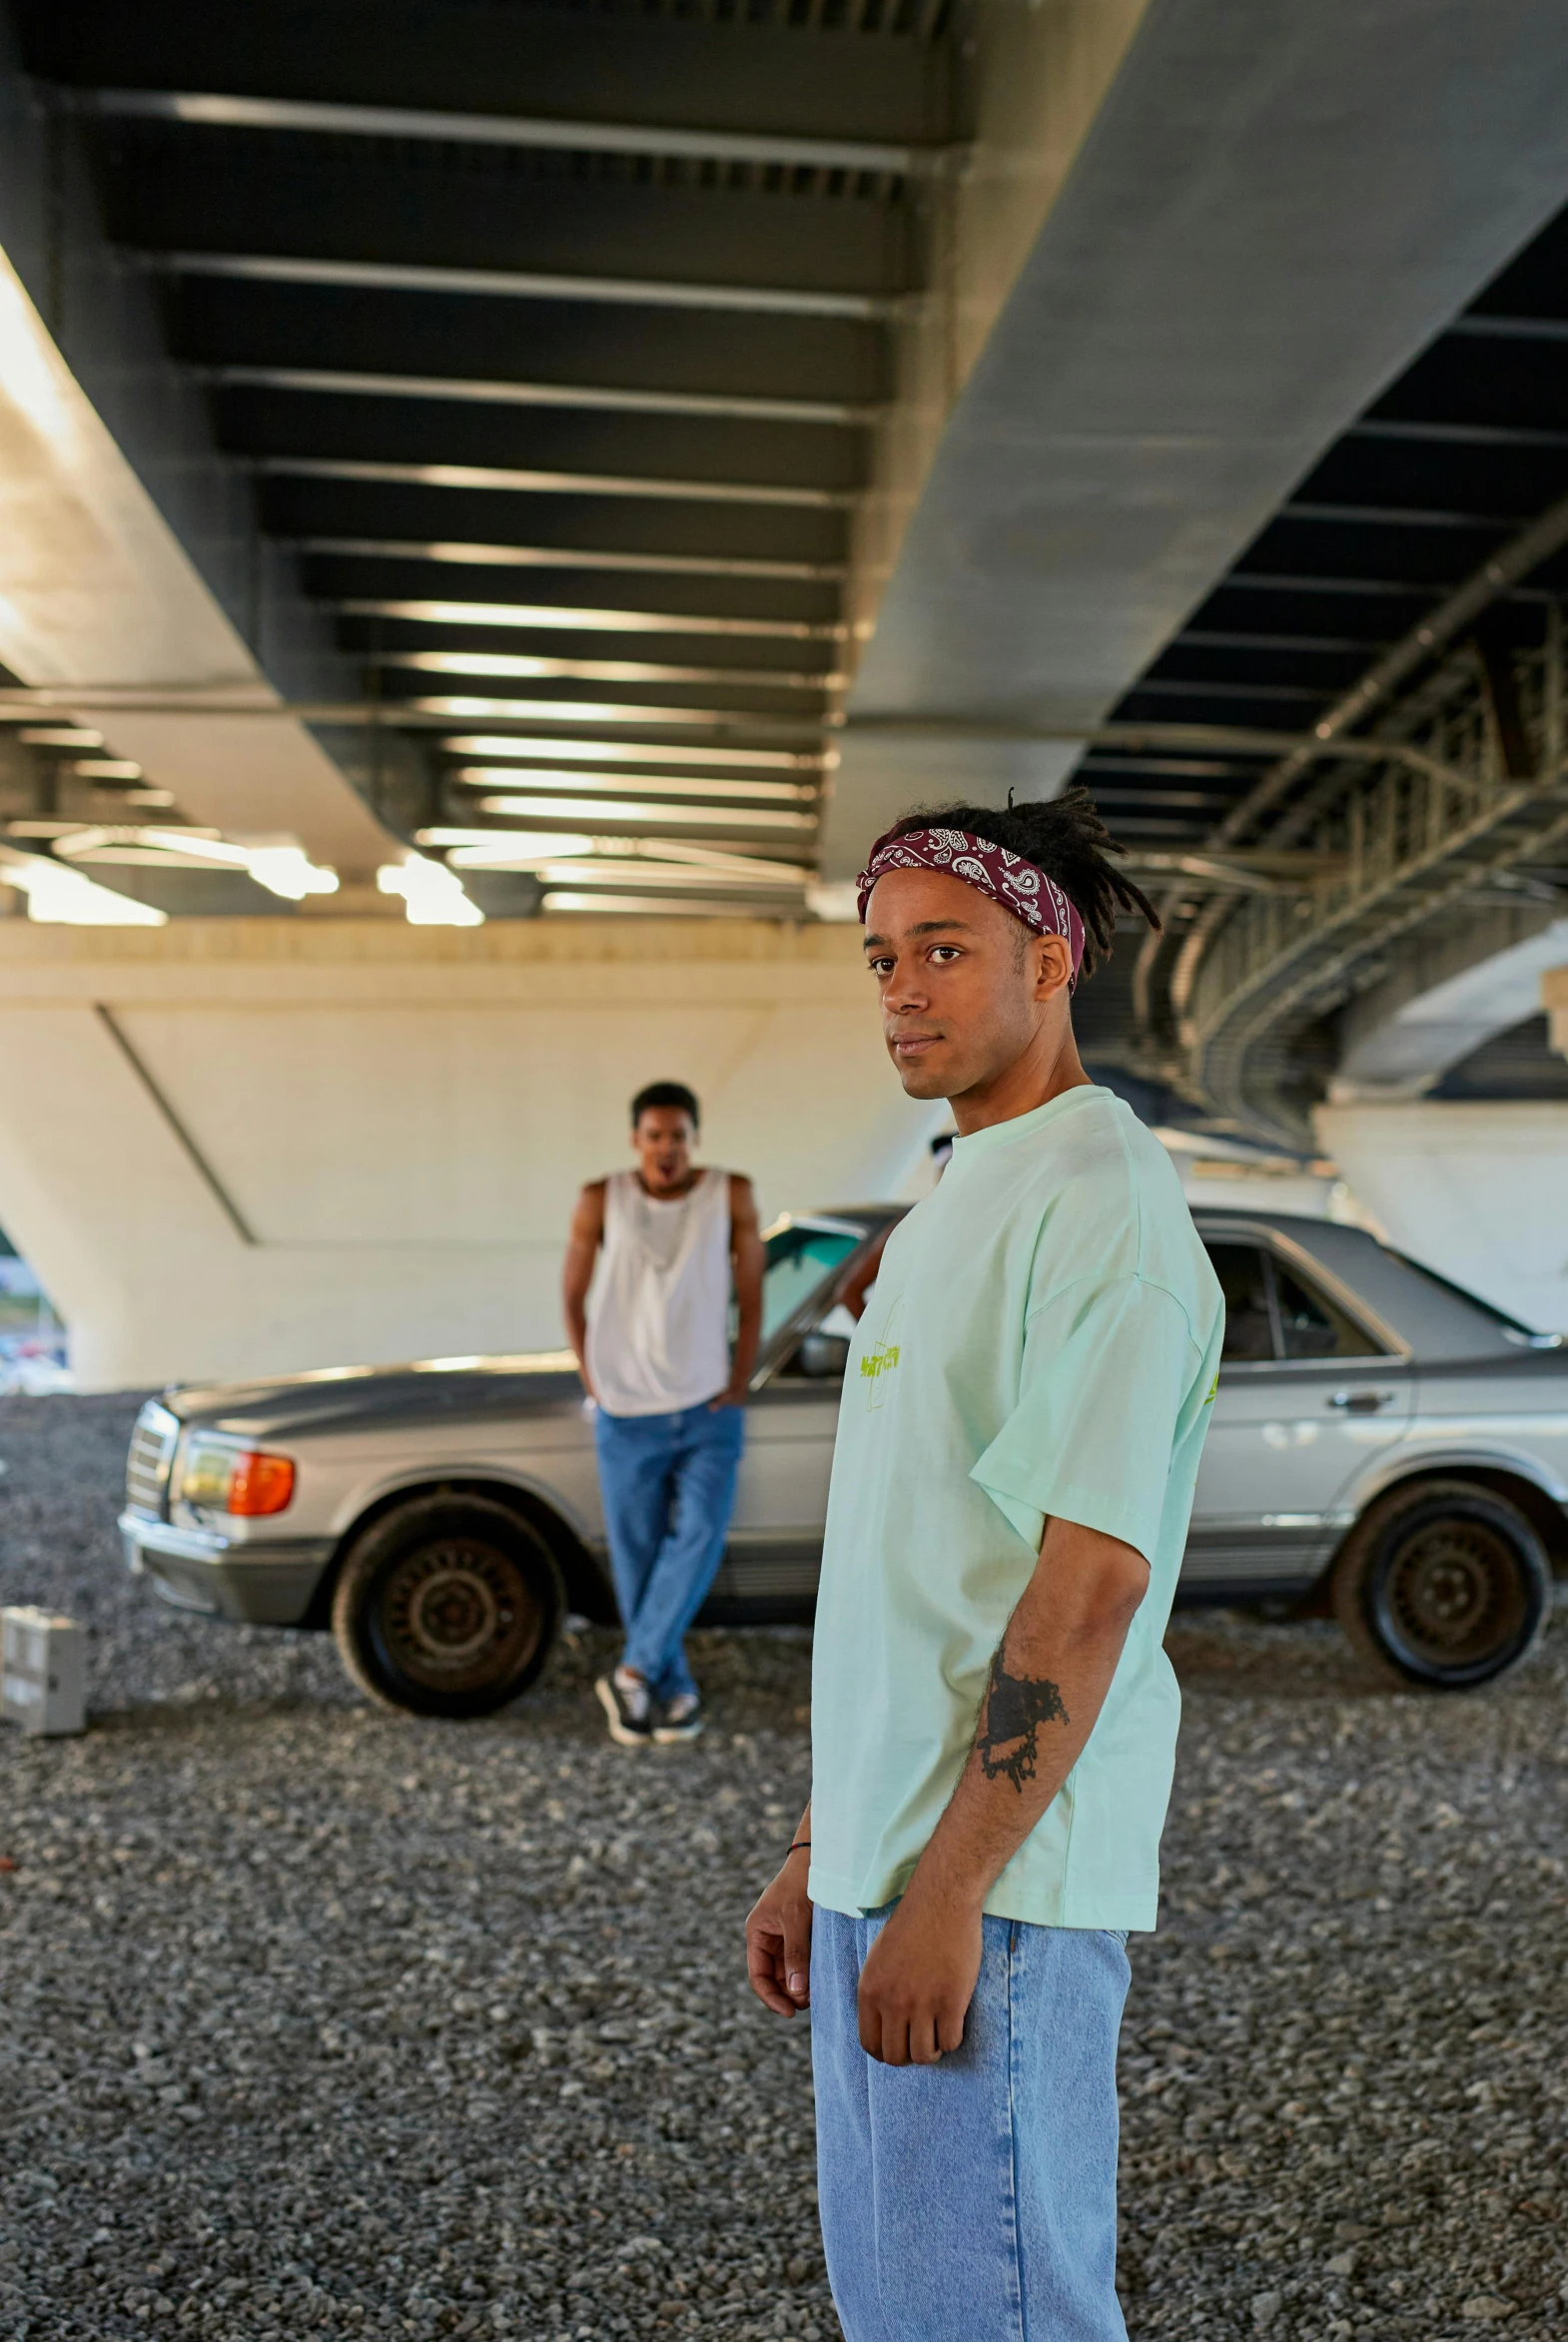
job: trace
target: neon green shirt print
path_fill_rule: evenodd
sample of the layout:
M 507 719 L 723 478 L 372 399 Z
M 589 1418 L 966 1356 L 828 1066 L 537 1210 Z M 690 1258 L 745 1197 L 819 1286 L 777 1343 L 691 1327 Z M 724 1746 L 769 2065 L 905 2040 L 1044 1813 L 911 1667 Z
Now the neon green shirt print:
M 882 1318 L 880 1335 L 860 1353 L 857 1373 L 865 1386 L 865 1403 L 868 1409 L 878 1408 L 884 1403 L 887 1389 L 887 1378 L 897 1371 L 900 1360 L 900 1346 L 896 1337 L 901 1309 L 901 1298 L 894 1298 Z
M 1162 1643 L 1179 1564 L 1222 1333 L 1222 1299 L 1168 1157 L 1125 1107 L 1101 1087 L 1083 1086 L 1031 1114 L 960 1140 L 942 1183 L 894 1230 L 849 1356 L 828 1510 L 814 1649 L 812 1899 L 841 1912 L 876 1910 L 902 1892 L 953 1790 L 970 1748 L 991 1656 L 1036 1564 L 1047 1517 L 1066 1517 L 1131 1543 L 1149 1560 L 1152 1579 L 1097 1725 L 1068 1783 L 996 1884 L 987 1911 L 1041 1924 L 1147 1930 L 1156 1918 L 1159 1846 L 1173 1770 L 1180 1700 Z

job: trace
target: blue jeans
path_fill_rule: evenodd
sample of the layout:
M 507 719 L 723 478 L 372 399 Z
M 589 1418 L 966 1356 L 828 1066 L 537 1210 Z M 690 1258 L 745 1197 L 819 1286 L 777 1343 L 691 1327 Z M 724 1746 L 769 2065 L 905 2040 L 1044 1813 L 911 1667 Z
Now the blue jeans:
M 821 2219 L 829 2279 L 846 2342 L 1126 2342 L 1116 2285 L 1118 2152 L 1117 2043 L 1130 1968 L 1120 1936 L 985 1918 L 982 1967 L 961 2047 L 932 2066 L 887 2067 L 864 2053 L 857 2032 L 857 1989 L 862 1964 L 889 1911 L 858 1919 L 818 1907 L 814 1914 L 810 1984 Z
M 684 1656 L 683 1639 L 712 1584 L 725 1544 L 743 1441 L 744 1411 L 735 1405 L 712 1410 L 706 1403 L 669 1414 L 635 1417 L 596 1412 L 595 1425 L 600 1484 L 614 1583 L 625 1635 L 622 1664 L 643 1676 L 655 1698 L 663 1702 L 696 1689 Z

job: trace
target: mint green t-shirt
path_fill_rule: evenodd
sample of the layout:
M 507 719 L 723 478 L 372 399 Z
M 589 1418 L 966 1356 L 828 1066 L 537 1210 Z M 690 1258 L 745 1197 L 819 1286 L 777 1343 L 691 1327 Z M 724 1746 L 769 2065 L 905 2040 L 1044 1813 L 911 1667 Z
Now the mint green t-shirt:
M 1224 1324 L 1220 1291 L 1166 1152 L 1109 1090 L 1084 1085 L 1024 1116 L 959 1139 L 943 1180 L 892 1232 L 848 1361 L 832 1476 L 814 1646 L 811 1898 L 845 1914 L 875 1910 L 902 1893 L 955 1788 L 972 1743 L 991 1658 L 1037 1563 L 1047 1518 L 1057 1515 L 1130 1543 L 1150 1562 L 1151 1580 L 1094 1731 L 1066 1785 L 995 1884 L 986 1912 L 1045 1925 L 1146 1931 L 1156 1924 L 1159 1846 L 1173 1775 L 1180 1696 L 1162 1643 L 1177 1577 Z

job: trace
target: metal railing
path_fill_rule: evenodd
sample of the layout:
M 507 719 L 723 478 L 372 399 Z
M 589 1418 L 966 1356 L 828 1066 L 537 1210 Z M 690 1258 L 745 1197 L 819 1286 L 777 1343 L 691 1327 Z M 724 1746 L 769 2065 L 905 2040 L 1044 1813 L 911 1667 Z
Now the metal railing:
M 1290 1095 L 1289 1047 L 1304 1025 L 1352 997 L 1382 975 L 1391 946 L 1481 894 L 1559 900 L 1550 882 L 1530 878 L 1529 865 L 1568 839 L 1564 609 L 1552 602 L 1539 648 L 1503 654 L 1466 642 L 1385 718 L 1381 729 L 1357 739 L 1354 764 L 1329 747 L 1319 772 L 1270 822 L 1266 845 L 1308 852 L 1318 868 L 1295 889 L 1209 900 L 1178 955 L 1171 986 L 1185 1083 L 1214 1109 L 1260 1137 L 1310 1143 L 1305 1107 Z

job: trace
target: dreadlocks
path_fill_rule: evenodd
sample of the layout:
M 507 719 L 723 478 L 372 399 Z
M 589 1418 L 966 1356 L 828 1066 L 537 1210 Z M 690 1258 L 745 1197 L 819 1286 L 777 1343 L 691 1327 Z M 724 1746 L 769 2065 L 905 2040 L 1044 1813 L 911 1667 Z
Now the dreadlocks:
M 1087 978 L 1112 951 L 1118 910 L 1139 913 L 1158 934 L 1163 922 L 1148 896 L 1109 859 L 1127 850 L 1114 841 L 1087 786 L 1075 782 L 1056 798 L 1000 808 L 952 804 L 915 809 L 901 819 L 888 834 L 890 840 L 926 828 L 960 829 L 1024 857 L 1054 880 L 1075 906 L 1086 930 L 1082 974 Z

